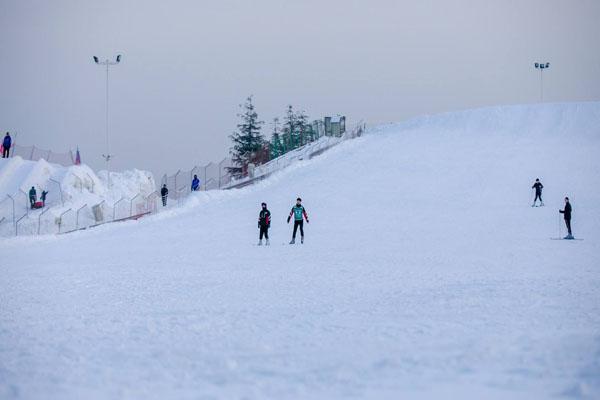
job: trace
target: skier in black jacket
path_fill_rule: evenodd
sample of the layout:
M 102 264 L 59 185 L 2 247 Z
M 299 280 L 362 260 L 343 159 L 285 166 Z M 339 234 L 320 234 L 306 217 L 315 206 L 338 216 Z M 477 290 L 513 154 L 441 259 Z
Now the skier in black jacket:
M 166 184 L 163 184 L 163 186 L 161 189 L 161 194 L 163 207 L 167 205 L 168 190 Z
M 560 213 L 564 214 L 564 218 L 565 222 L 568 232 L 568 235 L 563 239 L 574 239 L 573 235 L 572 234 L 571 225 L 570 221 L 571 221 L 572 208 L 568 197 L 565 197 L 565 205 L 564 210 L 559 210 Z
M 267 208 L 267 204 L 263 202 L 261 205 L 261 210 L 259 214 L 258 227 L 260 231 L 259 236 L 259 241 L 258 245 L 261 246 L 262 242 L 263 234 L 265 237 L 267 246 L 271 243 L 269 241 L 268 230 L 270 227 L 271 217 L 270 212 Z
M 537 179 L 531 189 L 535 189 L 535 198 L 532 206 L 533 208 L 536 204 L 537 199 L 539 198 L 541 207 L 545 205 L 544 204 L 541 196 L 542 192 L 543 186 L 539 179 Z

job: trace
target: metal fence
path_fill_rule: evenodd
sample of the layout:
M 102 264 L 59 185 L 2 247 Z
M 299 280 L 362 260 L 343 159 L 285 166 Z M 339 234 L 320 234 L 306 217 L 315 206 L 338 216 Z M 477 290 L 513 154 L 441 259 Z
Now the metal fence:
M 17 144 L 13 144 L 11 147 L 11 156 L 19 156 L 26 160 L 36 161 L 43 159 L 51 163 L 59 164 L 65 166 L 75 165 L 74 154 L 70 151 L 62 153 L 52 152 L 54 151 L 39 148 L 35 146 L 21 146 Z
M 83 204 L 76 208 L 54 207 L 46 207 L 36 210 L 31 210 L 28 203 L 19 202 L 17 198 L 8 195 L 0 201 L 0 236 L 11 236 L 67 233 L 112 222 L 135 219 L 158 210 L 158 203 L 159 197 L 157 191 L 145 196 L 139 194 L 132 198 L 122 198 L 111 204 L 105 201 L 95 204 Z
M 225 187 L 232 179 L 230 174 L 227 168 L 233 166 L 231 158 L 225 158 L 217 163 L 211 162 L 203 166 L 195 166 L 189 170 L 180 170 L 172 175 L 163 175 L 161 181 L 161 185 L 166 184 L 169 191 L 169 198 L 177 200 L 187 196 L 191 191 L 191 185 L 194 175 L 197 175 L 200 181 L 200 190 L 207 191 L 205 190 L 221 189 Z

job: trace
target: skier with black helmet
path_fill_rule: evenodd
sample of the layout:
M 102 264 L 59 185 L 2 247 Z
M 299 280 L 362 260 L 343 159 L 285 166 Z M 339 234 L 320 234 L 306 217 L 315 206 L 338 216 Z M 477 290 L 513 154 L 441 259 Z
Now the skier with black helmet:
M 267 246 L 270 245 L 268 233 L 268 229 L 270 228 L 271 216 L 270 212 L 267 208 L 267 204 L 263 202 L 261 205 L 261 210 L 259 213 L 258 223 L 258 227 L 260 231 L 259 236 L 259 240 L 258 245 L 261 246 L 262 244 L 263 234 L 265 238 Z
M 163 207 L 165 207 L 167 204 L 168 192 L 167 185 L 163 183 L 163 187 L 161 189 L 161 195 Z
M 538 177 L 531 189 L 535 189 L 535 198 L 532 207 L 536 206 L 536 202 L 539 197 L 541 207 L 545 205 L 544 204 L 541 196 L 542 192 L 543 186 Z

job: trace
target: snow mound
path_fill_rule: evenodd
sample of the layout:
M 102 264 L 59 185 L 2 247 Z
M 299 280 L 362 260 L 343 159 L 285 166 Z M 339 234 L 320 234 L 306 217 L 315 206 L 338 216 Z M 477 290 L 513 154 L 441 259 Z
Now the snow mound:
M 56 233 L 56 221 L 69 209 L 74 216 L 76 210 L 85 207 L 81 214 L 82 225 L 91 223 L 93 206 L 104 202 L 108 207 L 121 199 L 131 200 L 137 196 L 145 197 L 156 191 L 153 175 L 145 171 L 135 170 L 119 173 L 111 172 L 111 184 L 108 188 L 106 171 L 101 171 L 98 175 L 86 165 L 66 166 L 49 163 L 43 159 L 36 161 L 29 161 L 18 156 L 6 159 L 0 159 L 0 220 L 4 219 L 0 226 L 0 235 L 14 235 L 13 212 L 13 199 L 14 201 L 14 221 L 18 220 L 25 215 L 19 224 L 21 233 L 37 233 L 40 214 L 45 211 L 46 226 L 39 229 L 40 233 Z M 36 189 L 38 200 L 43 190 L 48 192 L 45 209 L 30 211 L 28 195 L 31 186 Z M 74 228 L 69 220 L 69 227 L 63 224 L 62 231 Z

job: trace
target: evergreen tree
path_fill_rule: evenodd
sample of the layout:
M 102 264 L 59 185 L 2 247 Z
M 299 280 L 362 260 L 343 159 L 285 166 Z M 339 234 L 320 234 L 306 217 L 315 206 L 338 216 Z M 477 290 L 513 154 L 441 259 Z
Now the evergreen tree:
M 310 127 L 308 121 L 308 117 L 303 110 L 295 114 L 296 128 L 298 138 L 299 142 L 299 146 L 302 146 L 310 141 L 309 131 Z
M 276 158 L 284 154 L 284 150 L 283 145 L 281 141 L 279 127 L 279 119 L 274 117 L 273 124 L 273 130 L 271 138 L 270 146 L 270 155 L 271 159 Z
M 284 119 L 284 132 L 289 134 L 290 149 L 289 150 L 297 148 L 311 141 L 310 126 L 308 121 L 308 117 L 304 111 L 294 112 L 292 105 L 288 105 Z
M 260 151 L 266 142 L 260 132 L 261 126 L 264 122 L 258 120 L 258 116 L 254 108 L 251 95 L 246 100 L 245 104 L 240 106 L 244 112 L 238 114 L 241 120 L 237 125 L 237 131 L 231 134 L 230 137 L 233 141 L 233 145 L 230 150 L 235 167 L 228 168 L 229 172 L 236 178 L 243 176 L 243 170 L 251 160 L 253 155 Z
M 288 142 L 286 147 L 287 151 L 294 149 L 299 147 L 299 135 L 296 128 L 297 128 L 296 116 L 293 109 L 292 105 L 288 105 L 284 119 L 284 131 L 289 135 Z

